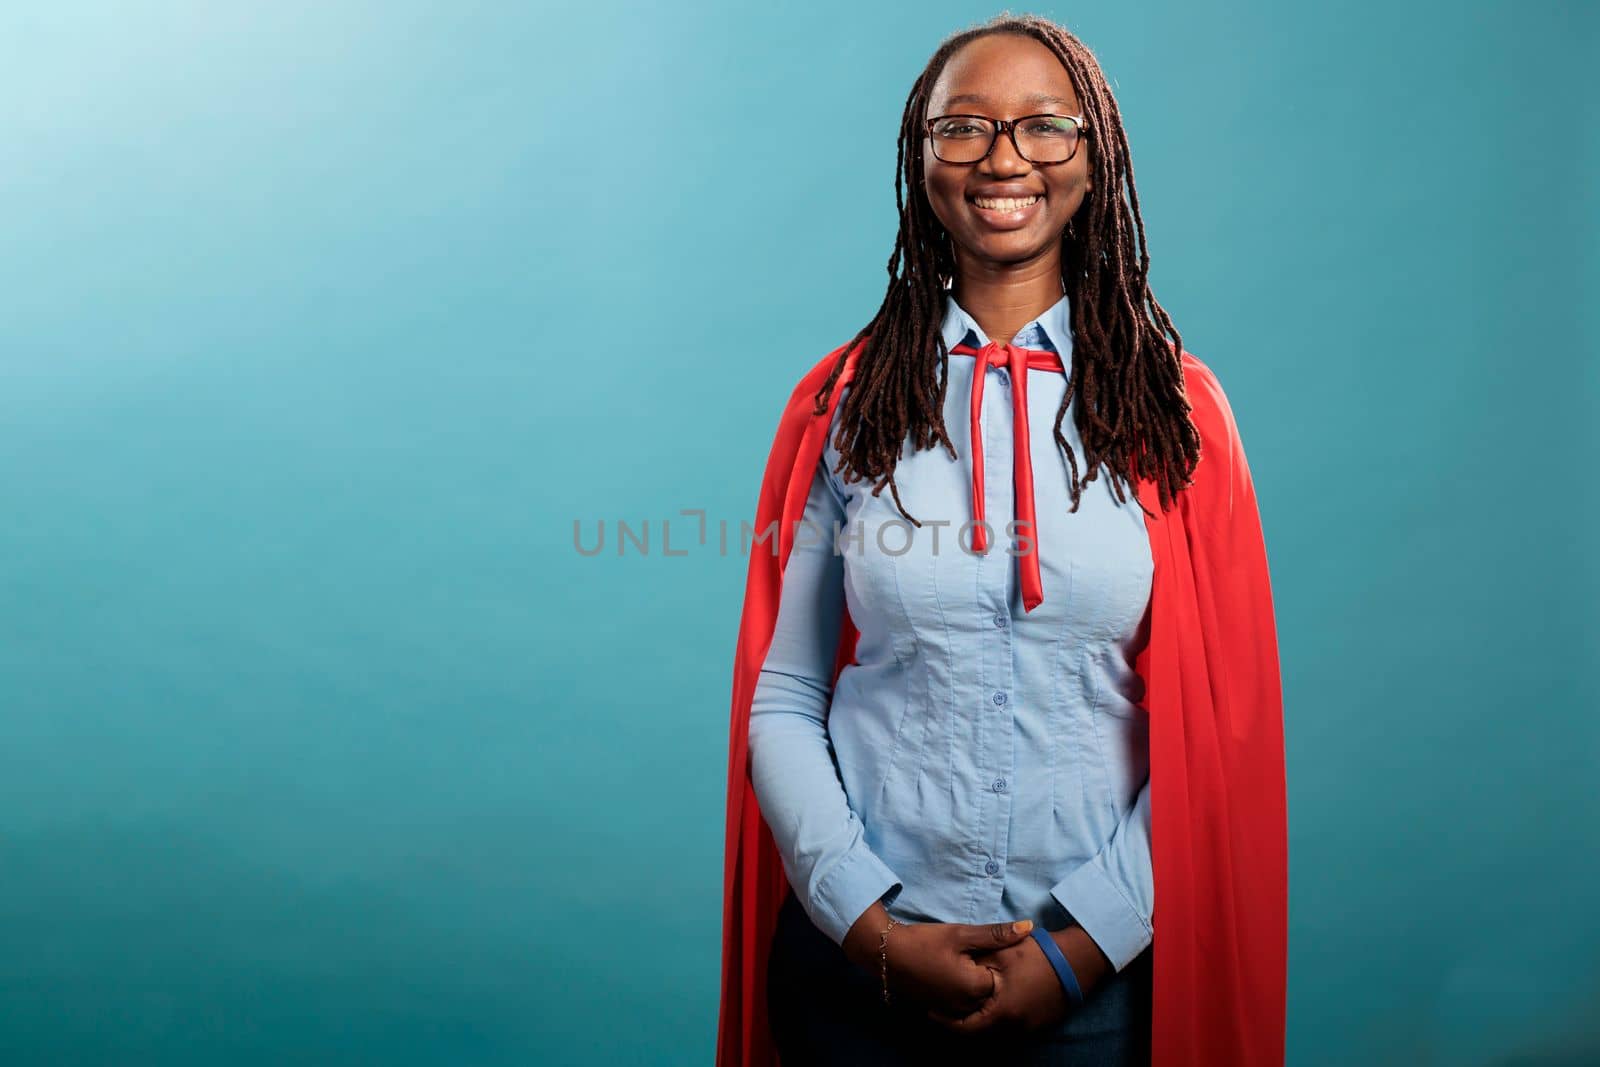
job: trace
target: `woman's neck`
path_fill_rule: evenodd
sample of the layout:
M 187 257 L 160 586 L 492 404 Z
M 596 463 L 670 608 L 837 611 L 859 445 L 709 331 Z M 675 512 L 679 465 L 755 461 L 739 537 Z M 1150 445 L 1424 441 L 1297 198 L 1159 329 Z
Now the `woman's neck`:
M 953 299 L 978 323 L 989 340 L 1008 344 L 1021 328 L 1059 302 L 1064 292 L 1058 263 L 1048 270 L 1030 271 L 1028 275 L 1019 277 L 1014 274 L 987 276 L 980 272 L 957 278 L 951 288 Z

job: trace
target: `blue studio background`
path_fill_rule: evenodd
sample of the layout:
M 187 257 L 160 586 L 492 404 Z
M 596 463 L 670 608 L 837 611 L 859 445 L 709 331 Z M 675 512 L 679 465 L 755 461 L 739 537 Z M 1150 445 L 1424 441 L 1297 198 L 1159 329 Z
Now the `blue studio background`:
M 864 323 L 881 300 L 893 238 L 895 133 L 909 84 L 943 35 L 995 12 L 967 3 L 805 4 L 190 3 L 0 4 L 0 1052 L 3 1064 L 709 1064 L 716 1027 L 729 677 L 746 558 L 697 544 L 685 508 L 733 525 L 749 517 L 779 408 L 801 371 Z M 1159 297 L 1228 390 L 1253 465 L 1274 573 L 1286 701 L 1291 828 L 1290 1063 L 1477 1065 L 1600 1063 L 1600 724 L 1595 677 L 1600 245 L 1595 3 L 1087 4 L 1042 7 L 1094 47 L 1115 85 L 1131 142 Z M 649 552 L 578 554 L 572 526 L 650 523 Z M 837 133 L 831 152 L 800 151 L 793 132 L 822 125 Z

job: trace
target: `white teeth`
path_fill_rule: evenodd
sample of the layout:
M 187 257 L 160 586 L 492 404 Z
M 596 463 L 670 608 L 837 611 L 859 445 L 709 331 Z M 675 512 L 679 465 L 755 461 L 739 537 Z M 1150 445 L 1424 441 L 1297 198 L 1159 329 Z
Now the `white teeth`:
M 1011 198 L 974 198 L 974 203 L 983 208 L 1010 212 L 1018 211 L 1038 201 L 1041 197 L 1037 195 L 1023 199 Z

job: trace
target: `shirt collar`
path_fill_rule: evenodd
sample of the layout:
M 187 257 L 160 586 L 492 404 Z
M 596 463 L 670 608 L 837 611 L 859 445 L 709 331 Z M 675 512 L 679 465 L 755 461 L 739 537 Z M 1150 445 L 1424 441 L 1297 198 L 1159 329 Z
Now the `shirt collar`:
M 1070 297 L 1064 293 L 1059 301 L 1019 330 L 1013 342 L 1026 347 L 1051 348 L 1060 355 L 1067 356 L 1071 353 Z M 976 321 L 956 301 L 949 289 L 945 289 L 946 306 L 941 332 L 948 350 L 963 341 L 979 349 L 990 340 Z

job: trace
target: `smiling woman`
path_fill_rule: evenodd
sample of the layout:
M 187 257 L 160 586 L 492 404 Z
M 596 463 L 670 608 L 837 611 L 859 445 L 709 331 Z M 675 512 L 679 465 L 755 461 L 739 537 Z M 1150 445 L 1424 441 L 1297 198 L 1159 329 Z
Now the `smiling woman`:
M 1271 593 L 1253 488 L 1227 401 L 1212 371 L 1189 352 L 1150 289 L 1142 221 L 1118 109 L 1095 58 L 1077 38 L 1045 19 L 1003 17 L 947 39 L 914 84 L 902 120 L 896 184 L 900 225 L 884 303 L 866 327 L 815 364 L 794 389 L 770 453 L 755 525 L 779 524 L 773 553 L 753 552 L 734 669 L 719 1064 L 922 1064 L 959 1060 L 1032 1064 L 1266 1064 L 1282 1063 L 1287 859 L 1281 698 Z M 844 535 L 801 540 L 795 523 Z M 998 537 L 987 517 L 1009 518 Z
M 934 159 L 925 161 L 927 198 L 947 230 L 968 239 L 957 246 L 972 249 L 981 230 L 1029 234 L 1037 245 L 1038 227 L 1052 227 L 1052 233 L 1063 234 L 1091 188 L 1088 152 L 1079 153 L 1079 145 L 1086 137 L 1085 120 L 1066 70 L 1048 49 L 1016 36 L 994 35 L 972 43 L 947 64 L 929 102 L 926 146 Z M 990 160 L 1001 133 L 1009 135 L 1012 154 L 1027 173 L 1006 171 L 1004 158 L 993 163 L 994 179 L 980 178 L 965 168 Z M 1006 119 L 990 117 L 1010 112 L 1012 108 L 1054 108 L 1058 111 Z M 987 81 L 981 74 L 984 61 L 992 62 L 1003 77 Z M 951 87 L 970 84 L 981 87 L 976 92 L 948 92 Z M 1002 257 L 1008 248 L 997 243 L 987 250 Z M 1051 85 L 1048 91 L 1023 91 L 1027 85 Z M 1011 241 L 1013 252 L 1026 236 Z

